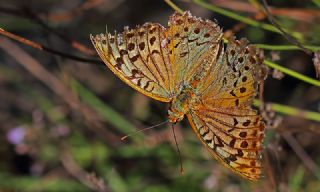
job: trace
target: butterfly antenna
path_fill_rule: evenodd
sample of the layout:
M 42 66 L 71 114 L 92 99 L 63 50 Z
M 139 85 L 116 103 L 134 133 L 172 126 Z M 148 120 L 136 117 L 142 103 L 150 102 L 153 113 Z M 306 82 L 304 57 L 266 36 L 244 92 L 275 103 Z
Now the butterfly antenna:
M 122 141 L 133 135 L 135 135 L 139 133 L 147 130 L 152 129 L 156 127 L 160 126 L 167 123 L 168 122 L 170 121 L 168 120 L 165 121 L 160 123 L 152 126 L 141 129 L 133 132 L 127 135 L 122 137 L 121 139 Z
M 171 124 L 173 134 L 174 138 L 174 139 L 178 153 L 180 162 L 180 170 L 181 176 L 184 172 L 182 161 L 180 150 L 178 144 L 176 137 L 174 126 L 174 124 Z

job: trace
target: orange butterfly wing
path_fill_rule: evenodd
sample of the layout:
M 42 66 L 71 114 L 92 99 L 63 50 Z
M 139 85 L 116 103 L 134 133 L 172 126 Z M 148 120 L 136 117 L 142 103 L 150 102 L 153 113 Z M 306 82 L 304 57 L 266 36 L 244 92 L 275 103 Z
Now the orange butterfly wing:
M 138 91 L 154 99 L 165 102 L 171 101 L 173 89 L 173 74 L 172 65 L 169 64 L 168 51 L 163 45 L 165 28 L 159 24 L 147 23 L 130 31 L 127 27 L 123 33 L 116 35 L 112 35 L 108 33 L 94 36 L 90 36 L 93 44 L 101 58 L 111 71 L 117 75 L 123 81 Z
M 257 88 L 258 84 L 261 79 L 262 67 L 261 68 L 262 60 L 258 51 L 252 46 L 248 46 L 245 40 L 236 41 L 238 40 L 231 39 L 226 50 L 222 50 L 217 62 L 205 78 L 199 84 L 197 88 L 201 95 L 199 103 L 194 105 L 187 116 L 193 129 L 199 138 L 213 156 L 224 165 L 240 175 L 250 180 L 257 180 L 261 174 L 260 154 L 264 135 L 265 124 L 255 110 L 251 109 L 252 101 L 257 92 Z
M 187 82 L 190 82 L 195 73 L 197 73 L 197 70 L 207 70 L 206 67 L 209 67 L 210 63 L 213 63 L 217 55 L 222 37 L 222 32 L 219 26 L 215 23 L 209 20 L 204 21 L 191 15 L 190 12 L 186 12 L 183 14 L 176 13 L 169 17 L 168 28 L 166 32 L 167 39 L 169 40 L 168 44 L 169 56 L 174 72 L 178 92 L 179 90 L 179 86 Z

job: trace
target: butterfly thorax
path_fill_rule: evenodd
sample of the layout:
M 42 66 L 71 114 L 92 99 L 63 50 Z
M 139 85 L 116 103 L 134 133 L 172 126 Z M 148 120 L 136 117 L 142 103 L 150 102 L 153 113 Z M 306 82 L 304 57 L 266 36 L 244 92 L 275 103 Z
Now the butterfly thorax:
M 180 93 L 176 94 L 176 96 L 172 99 L 170 109 L 169 107 L 168 113 L 169 117 L 168 117 L 170 122 L 173 123 L 175 123 L 181 121 L 184 117 L 185 113 L 186 115 L 190 109 L 190 107 L 196 100 L 196 96 L 195 92 L 193 88 L 189 86 L 182 86 Z

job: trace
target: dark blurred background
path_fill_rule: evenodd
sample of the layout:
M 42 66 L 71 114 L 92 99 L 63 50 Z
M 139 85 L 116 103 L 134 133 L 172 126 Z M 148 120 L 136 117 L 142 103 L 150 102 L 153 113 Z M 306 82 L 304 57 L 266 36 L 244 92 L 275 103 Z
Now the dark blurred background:
M 113 191 L 117 192 L 214 191 L 236 192 L 241 191 L 320 191 L 320 139 L 320 88 L 270 68 L 268 78 L 265 83 L 264 96 L 265 101 L 290 106 L 298 112 L 293 116 L 288 115 L 293 112 L 282 106 L 278 108 L 271 104 L 265 107 L 264 112 L 268 121 L 264 146 L 264 177 L 256 184 L 238 177 L 211 158 L 191 129 L 186 120 L 176 125 L 176 132 L 185 171 L 181 176 L 179 159 L 169 124 L 130 137 L 122 142 L 121 137 L 136 130 L 154 125 L 167 120 L 167 105 L 146 97 L 126 85 L 99 62 L 82 62 L 36 49 L 0 35 L 0 191 Z M 165 1 L 159 0 L 31 0 L 27 1 L 15 0 L 0 0 L 0 28 L 65 54 L 99 61 L 89 39 L 89 34 L 104 33 L 106 24 L 109 31 L 122 31 L 124 26 L 134 27 L 147 22 L 156 22 L 166 26 L 169 17 L 174 11 Z M 319 45 L 314 50 L 320 50 L 320 1 L 295 0 L 291 1 L 268 1 L 272 14 L 283 28 L 300 33 L 299 41 L 306 45 Z M 180 8 L 191 11 L 193 15 L 216 20 L 228 35 L 234 34 L 237 38 L 246 37 L 252 44 L 277 45 L 290 44 L 283 35 L 252 26 L 200 6 L 198 1 L 185 0 L 175 1 Z M 277 51 L 274 47 L 273 50 L 264 50 L 265 58 L 314 79 L 316 74 L 312 56 L 300 50 Z M 260 9 L 262 4 L 258 1 L 230 0 L 211 0 L 205 2 L 260 22 L 270 23 Z M 317 112 L 310 114 L 302 110 Z

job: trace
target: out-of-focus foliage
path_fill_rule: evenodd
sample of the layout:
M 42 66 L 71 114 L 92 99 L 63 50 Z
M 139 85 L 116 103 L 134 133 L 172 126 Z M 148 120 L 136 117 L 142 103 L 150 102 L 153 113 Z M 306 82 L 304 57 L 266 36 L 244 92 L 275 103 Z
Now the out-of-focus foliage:
M 72 60 L 57 56 L 14 42 L 25 53 L 33 57 L 49 74 L 39 73 L 39 66 L 33 65 L 35 72 L 31 73 L 17 60 L 21 55 L 10 56 L 1 46 L 0 57 L 0 191 L 90 191 L 94 190 L 122 192 L 209 191 L 315 191 L 320 191 L 320 145 L 320 121 L 311 121 L 301 117 L 281 116 L 282 121 L 274 128 L 269 127 L 266 132 L 264 159 L 265 177 L 256 183 L 248 182 L 225 169 L 209 156 L 207 152 L 201 145 L 185 120 L 175 126 L 185 172 L 181 176 L 179 159 L 170 126 L 166 125 L 130 137 L 124 141 L 119 140 L 123 135 L 165 121 L 168 106 L 145 97 L 124 84 L 103 66 Z M 94 0 L 84 1 L 76 0 L 60 1 L 43 0 L 17 1 L 0 0 L 0 27 L 6 30 L 64 53 L 87 58 L 97 59 L 89 38 L 89 34 L 104 33 L 106 24 L 109 31 L 122 31 L 124 26 L 132 27 L 148 22 L 157 22 L 167 26 L 168 16 L 174 12 L 164 1 L 135 0 Z M 289 31 L 294 31 L 302 34 L 301 42 L 306 45 L 320 45 L 320 9 L 318 0 L 308 1 L 293 1 L 268 1 L 274 8 L 274 16 L 280 25 Z M 278 103 L 320 112 L 320 88 L 306 83 L 289 76 L 278 79 L 271 77 L 276 71 L 270 70 L 269 77 L 265 83 L 264 97 L 265 101 Z M 290 44 L 282 35 L 263 29 L 242 24 L 235 20 L 211 11 L 194 3 L 178 3 L 180 7 L 204 18 L 216 19 L 225 31 L 234 30 L 236 37 L 247 37 L 252 43 L 272 45 Z M 311 57 L 299 50 L 281 51 L 264 50 L 266 58 L 315 79 L 315 72 Z M 252 6 L 259 1 L 220 1 L 212 0 L 207 2 L 241 15 L 268 23 L 268 19 L 259 17 Z M 67 89 L 68 94 L 59 94 L 62 86 Z M 53 77 L 59 82 L 50 84 Z M 292 10 L 300 10 L 299 15 Z M 0 43 L 6 38 L 1 36 Z

